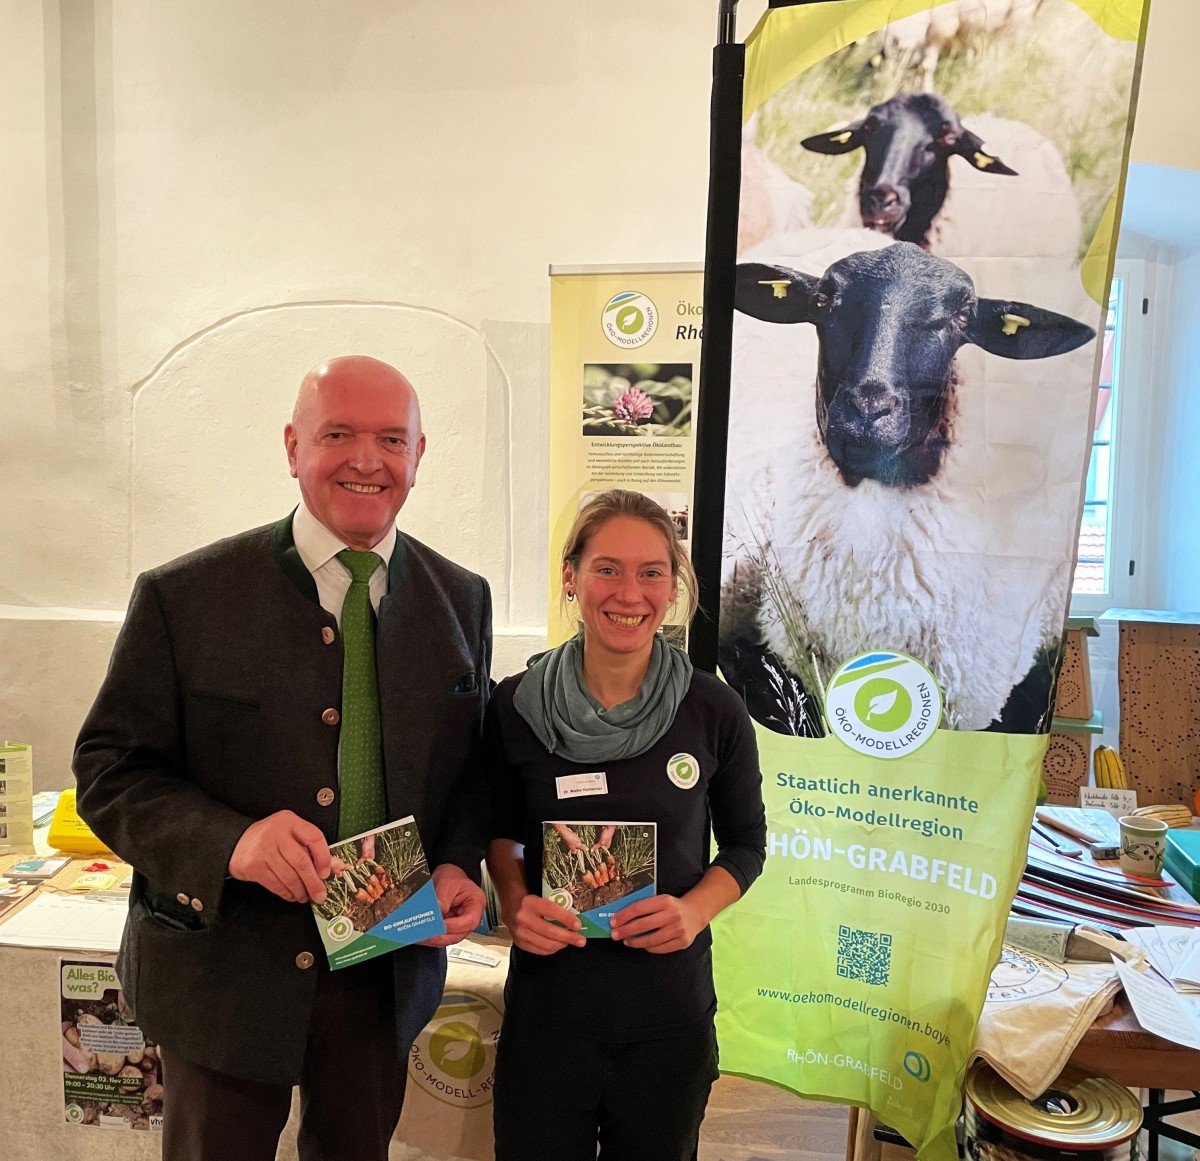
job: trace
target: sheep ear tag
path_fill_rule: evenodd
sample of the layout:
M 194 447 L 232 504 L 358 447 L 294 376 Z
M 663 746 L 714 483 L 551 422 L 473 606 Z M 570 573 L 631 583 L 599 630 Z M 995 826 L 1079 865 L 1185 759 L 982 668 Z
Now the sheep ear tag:
M 973 142 L 963 139 L 959 143 L 959 147 L 955 150 L 977 170 L 994 175 L 1013 176 L 1018 176 L 1018 172 L 1003 162 L 999 157 L 988 153 L 979 148 L 972 148 Z
M 1094 328 L 1067 316 L 1043 309 L 1029 303 L 980 298 L 976 315 L 968 327 L 968 340 L 993 355 L 1016 360 L 1039 359 L 1067 353 L 1080 347 L 1095 337 Z
M 848 153 L 860 147 L 862 139 L 860 122 L 833 131 L 817 134 L 804 139 L 800 143 L 802 148 L 819 154 L 836 155 Z
M 819 281 L 816 277 L 782 266 L 767 263 L 752 262 L 737 264 L 734 304 L 735 310 L 765 322 L 781 324 L 807 323 L 812 321 L 812 301 Z
M 698 785 L 700 781 L 700 768 L 699 763 L 695 757 L 688 753 L 682 752 L 674 755 L 668 760 L 666 768 L 667 775 L 672 784 L 681 789 L 688 790 Z

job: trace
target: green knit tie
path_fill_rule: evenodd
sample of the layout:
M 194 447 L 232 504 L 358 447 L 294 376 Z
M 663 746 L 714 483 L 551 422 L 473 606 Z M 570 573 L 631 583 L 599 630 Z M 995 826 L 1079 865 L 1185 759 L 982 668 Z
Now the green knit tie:
M 339 780 L 341 794 L 338 833 L 340 839 L 383 825 L 387 820 L 378 685 L 375 658 L 375 628 L 368 581 L 382 562 L 379 554 L 345 549 L 336 556 L 353 577 L 342 606 L 341 623 L 344 651 Z

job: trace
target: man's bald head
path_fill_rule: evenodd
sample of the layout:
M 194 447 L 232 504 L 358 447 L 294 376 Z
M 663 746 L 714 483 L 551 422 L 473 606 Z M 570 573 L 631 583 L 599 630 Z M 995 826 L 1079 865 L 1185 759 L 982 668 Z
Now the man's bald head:
M 419 402 L 411 382 L 393 366 L 367 355 L 345 355 L 326 360 L 307 373 L 301 381 L 292 413 L 292 424 L 303 418 L 303 412 L 315 404 L 323 391 L 327 392 L 346 382 L 362 385 L 374 385 L 377 389 L 385 391 L 392 389 L 411 399 L 416 408 L 419 421 Z
M 290 423 L 285 428 L 285 445 L 293 477 L 298 479 L 306 506 L 317 519 L 351 548 L 368 551 L 386 535 L 412 486 L 425 445 L 418 398 L 410 382 L 393 366 L 368 356 L 352 355 L 327 360 L 308 373 L 301 382 Z

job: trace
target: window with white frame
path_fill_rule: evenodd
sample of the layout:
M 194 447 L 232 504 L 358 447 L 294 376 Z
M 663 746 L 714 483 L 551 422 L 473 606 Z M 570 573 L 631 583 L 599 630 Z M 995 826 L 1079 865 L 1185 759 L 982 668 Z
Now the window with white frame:
M 1135 416 L 1141 322 L 1143 314 L 1143 274 L 1140 262 L 1119 261 L 1114 273 L 1105 324 L 1092 443 L 1078 543 L 1071 611 L 1078 613 L 1098 613 L 1109 607 L 1128 604 L 1136 583 L 1136 562 L 1133 550 L 1134 464 L 1136 457 Z

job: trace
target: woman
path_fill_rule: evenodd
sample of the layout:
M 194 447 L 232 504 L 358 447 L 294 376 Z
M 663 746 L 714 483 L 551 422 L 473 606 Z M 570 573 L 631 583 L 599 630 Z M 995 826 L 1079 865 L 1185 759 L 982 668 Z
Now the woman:
M 641 494 L 616 489 L 597 496 L 579 513 L 562 554 L 564 602 L 578 610 L 582 629 L 574 639 L 536 659 L 525 673 L 501 682 L 489 704 L 484 741 L 495 814 L 488 864 L 514 944 L 496 1070 L 495 1109 L 497 1161 L 595 1161 L 597 1141 L 604 1161 L 685 1161 L 695 1155 L 700 1124 L 717 1067 L 709 921 L 743 894 L 763 868 L 766 823 L 754 731 L 740 699 L 710 673 L 693 672 L 688 657 L 657 632 L 678 597 L 690 618 L 695 603 L 696 579 L 667 512 Z M 641 882 L 618 855 L 622 836 L 656 834 L 656 884 L 633 892 L 611 920 L 611 938 L 585 938 L 580 914 L 543 897 L 543 861 L 576 860 L 590 900 L 617 896 Z M 709 819 L 719 850 L 710 862 Z

